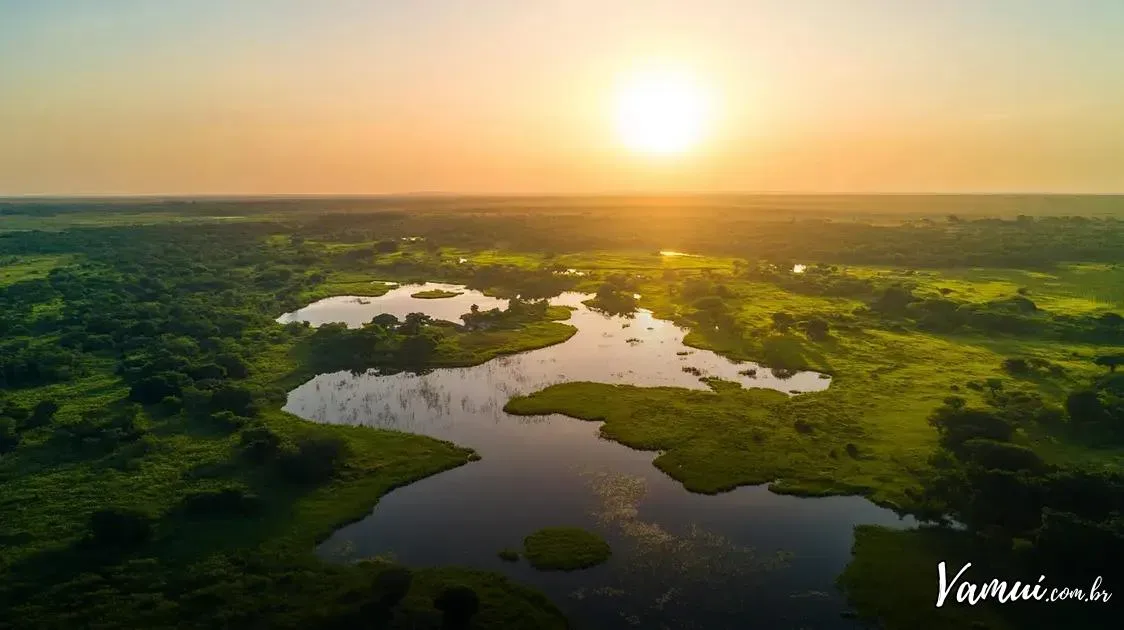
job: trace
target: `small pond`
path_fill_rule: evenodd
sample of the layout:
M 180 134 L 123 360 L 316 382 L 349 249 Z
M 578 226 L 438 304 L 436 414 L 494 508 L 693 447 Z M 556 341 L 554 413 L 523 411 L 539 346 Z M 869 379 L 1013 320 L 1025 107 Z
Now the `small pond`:
M 763 486 L 745 487 L 715 496 L 693 494 L 652 466 L 654 455 L 599 438 L 599 424 L 561 416 L 519 417 L 501 411 L 508 398 L 561 382 L 581 380 L 649 386 L 704 387 L 684 366 L 751 387 L 767 387 L 786 392 L 808 392 L 828 388 L 831 380 L 809 371 L 778 379 L 767 369 L 682 345 L 685 331 L 642 310 L 633 318 L 606 316 L 581 305 L 587 295 L 566 293 L 551 302 L 576 308 L 570 322 L 579 332 L 563 344 L 493 360 L 471 368 L 438 369 L 424 375 L 339 372 L 317 376 L 289 393 L 286 410 L 312 421 L 391 428 L 428 435 L 474 448 L 483 459 L 414 483 L 385 495 L 367 518 L 339 529 L 317 549 L 322 557 L 343 561 L 375 556 L 391 557 L 412 566 L 458 564 L 499 571 L 547 593 L 579 628 L 858 627 L 842 615 L 847 605 L 833 582 L 849 560 L 854 525 L 864 523 L 903 526 L 914 524 L 859 497 L 802 498 L 772 494 Z M 422 312 L 454 322 L 475 303 L 483 310 L 507 304 L 460 286 L 430 283 L 395 289 L 375 298 L 332 297 L 282 317 L 277 321 L 343 322 L 356 327 L 380 313 Z M 506 563 L 496 556 L 504 548 L 520 549 L 523 537 L 541 527 L 576 525 L 598 532 L 612 544 L 613 558 L 602 566 L 570 573 L 537 572 L 524 562 Z M 409 294 L 430 289 L 465 291 L 458 297 L 440 300 L 410 299 Z M 755 378 L 738 373 L 756 368 Z

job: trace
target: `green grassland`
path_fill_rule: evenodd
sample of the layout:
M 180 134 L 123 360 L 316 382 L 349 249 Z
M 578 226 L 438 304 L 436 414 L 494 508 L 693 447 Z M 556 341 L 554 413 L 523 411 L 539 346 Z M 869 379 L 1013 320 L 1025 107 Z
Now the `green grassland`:
M 922 494 L 941 440 L 927 419 L 952 394 L 976 408 L 994 404 L 994 390 L 1035 393 L 1052 407 L 1105 371 L 1092 358 L 1124 347 L 1074 334 L 1121 306 L 1120 222 L 1108 219 L 961 220 L 947 199 L 927 199 L 912 213 L 888 201 L 823 199 L 706 202 L 592 201 L 448 200 L 415 213 L 343 201 L 327 209 L 269 201 L 82 208 L 0 205 L 0 280 L 3 388 L 0 414 L 0 615 L 36 627 L 73 627 L 78 615 L 99 627 L 333 626 L 361 620 L 385 564 L 324 564 L 309 551 L 343 523 L 360 518 L 390 489 L 471 461 L 476 454 L 456 445 L 410 434 L 309 423 L 279 411 L 287 391 L 319 372 L 399 363 L 405 337 L 424 337 L 421 367 L 471 365 L 505 354 L 561 343 L 574 333 L 566 309 L 552 308 L 490 328 L 426 323 L 410 334 L 381 327 L 331 333 L 273 322 L 278 314 L 331 295 L 382 295 L 391 281 L 459 281 L 499 296 L 601 290 L 641 294 L 640 306 L 688 328 L 687 344 L 770 367 L 820 370 L 833 378 L 827 391 L 792 396 L 710 380 L 710 392 L 566 382 L 508 403 L 513 413 L 560 413 L 603 422 L 602 434 L 635 448 L 661 451 L 654 464 L 695 492 L 716 492 L 766 482 L 777 493 L 860 494 L 903 512 L 927 507 Z M 852 567 L 841 581 L 862 616 L 879 618 L 891 628 L 910 628 L 907 612 L 933 594 L 932 580 L 906 576 L 944 551 L 929 535 L 860 530 Z M 437 627 L 433 597 L 448 585 L 467 584 L 482 600 L 472 627 L 564 627 L 565 621 L 547 600 L 496 575 L 453 568 L 415 569 L 411 588 L 383 626 Z M 923 326 L 915 316 L 879 314 L 871 306 L 892 286 L 905 286 L 920 303 L 943 299 L 990 313 L 1033 300 L 1035 312 L 1011 315 L 1024 332 Z M 1124 449 L 1105 443 L 1096 448 L 1067 432 L 1030 424 L 1018 427 L 1011 440 L 1055 466 L 1121 470 Z M 136 511 L 151 530 L 143 542 L 99 550 L 93 515 L 107 508 Z M 1035 201 L 1007 199 L 982 202 L 980 213 L 1046 215 Z M 220 393 L 246 397 L 253 404 L 235 415 L 199 404 Z M 1112 215 L 1118 199 L 1083 200 L 1071 214 Z M 45 422 L 27 423 L 27 412 L 46 400 L 59 403 Z M 791 274 L 792 263 L 833 264 L 834 272 Z M 1017 374 L 1003 367 L 1013 357 L 1050 368 Z M 784 321 L 830 323 L 827 335 Z M 197 514 L 199 500 L 238 500 Z M 860 219 L 888 206 L 898 209 L 876 221 Z M 273 449 L 263 462 L 252 458 L 261 442 Z M 660 249 L 682 250 L 692 256 L 663 256 Z M 934 624 L 963 620 L 954 611 Z
M 0 258 L 0 286 L 5 286 L 28 280 L 39 279 L 46 277 L 52 269 L 63 267 L 73 262 L 72 257 L 65 255 L 46 255 L 44 256 L 29 256 Z
M 556 412 L 587 419 L 606 420 L 602 434 L 636 448 L 664 451 L 654 463 L 693 491 L 714 492 L 745 484 L 772 483 L 774 491 L 806 494 L 861 493 L 886 506 L 906 507 L 936 445 L 936 434 L 926 421 L 930 412 L 957 389 L 964 396 L 974 395 L 966 384 L 1000 377 L 1011 387 L 1036 391 L 1057 403 L 1067 389 L 1103 371 L 1090 361 L 1104 346 L 1037 339 L 880 330 L 868 328 L 836 330 L 827 340 L 813 341 L 798 333 L 774 331 L 770 318 L 774 312 L 791 312 L 797 319 L 812 315 L 845 317 L 862 304 L 858 300 L 799 295 L 770 284 L 721 277 L 731 296 L 725 299 L 743 329 L 736 336 L 694 327 L 685 343 L 736 358 L 777 366 L 819 370 L 833 376 L 829 389 L 790 398 L 770 392 L 719 386 L 712 392 L 683 392 L 672 389 L 648 389 L 568 382 L 508 403 L 509 412 L 535 414 Z M 1124 465 L 1124 448 L 1094 450 L 1033 432 L 1020 435 L 1019 440 L 1037 449 L 1050 461 L 1061 465 L 1091 461 L 1110 466 Z M 656 315 L 689 324 L 692 308 L 671 294 L 666 283 L 650 277 L 640 283 L 641 306 L 651 308 Z M 1003 372 L 1001 362 L 1010 356 L 1034 357 L 1063 367 L 1062 376 L 1017 379 Z M 847 456 L 848 444 L 856 446 L 858 457 Z M 943 278 L 931 282 L 945 287 Z

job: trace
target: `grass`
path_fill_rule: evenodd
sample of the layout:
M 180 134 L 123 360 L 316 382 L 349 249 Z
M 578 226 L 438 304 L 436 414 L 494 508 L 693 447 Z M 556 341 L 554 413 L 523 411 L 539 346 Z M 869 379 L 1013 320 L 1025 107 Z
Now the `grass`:
M 19 282 L 46 278 L 51 270 L 74 263 L 75 257 L 70 255 L 38 255 L 36 256 L 24 256 L 8 259 L 0 258 L 0 287 L 8 286 Z
M 443 336 L 430 363 L 434 366 L 447 367 L 468 367 L 480 364 L 499 356 L 534 350 L 564 342 L 578 332 L 576 327 L 558 321 L 569 319 L 571 312 L 568 307 L 550 306 L 546 314 L 548 321 L 536 321 L 520 324 L 516 327 L 473 331 L 459 331 Z
M 547 321 L 526 324 L 514 329 L 489 330 L 458 333 L 444 337 L 438 347 L 435 358 L 430 362 L 433 366 L 448 367 L 466 367 L 480 364 L 498 356 L 532 350 L 565 342 L 578 331 L 575 327 L 558 322 Z
M 370 274 L 355 272 L 344 272 L 334 271 L 329 274 L 326 279 L 315 287 L 301 294 L 300 299 L 309 302 L 340 295 L 350 295 L 362 297 L 377 297 L 383 295 L 396 286 L 377 280 L 373 280 Z
M 589 383 L 565 383 L 508 403 L 509 412 L 530 414 L 557 413 L 606 422 L 602 434 L 632 447 L 661 451 L 654 464 L 695 492 L 716 492 L 747 484 L 770 483 L 773 491 L 802 494 L 863 494 L 885 507 L 907 508 L 936 447 L 936 436 L 926 417 L 953 392 L 982 405 L 982 396 L 967 389 L 965 384 L 998 376 L 1008 388 L 1030 389 L 1057 403 L 1071 389 L 1101 371 L 1089 359 L 1107 348 L 1041 339 L 932 334 L 915 331 L 895 332 L 872 328 L 835 329 L 825 341 L 813 341 L 796 332 L 778 332 L 772 327 L 771 314 L 782 311 L 801 317 L 813 315 L 847 321 L 860 303 L 852 299 L 799 295 L 770 284 L 717 275 L 731 295 L 725 300 L 743 331 L 733 335 L 694 326 L 689 301 L 672 291 L 674 285 L 650 276 L 640 284 L 641 304 L 660 317 L 693 327 L 684 342 L 736 359 L 763 362 L 766 366 L 815 369 L 833 376 L 828 390 L 793 397 L 723 386 L 711 392 L 621 387 Z M 1091 449 L 1028 431 L 1016 437 L 1055 464 L 1079 463 L 1122 465 L 1124 449 Z M 1064 368 L 1061 376 L 1016 380 L 1001 369 L 1002 360 L 1011 356 L 1038 357 Z M 939 282 L 931 276 L 909 276 L 924 289 Z M 858 448 L 859 457 L 847 456 L 848 443 Z M 797 421 L 810 432 L 796 431 Z
M 939 288 L 949 291 L 948 297 L 969 302 L 987 302 L 1018 295 L 1020 290 L 1040 308 L 1057 313 L 1076 315 L 1124 308 L 1124 265 L 1093 263 L 1070 263 L 1046 271 L 982 268 L 913 271 L 907 274 L 900 271 L 881 268 L 852 268 L 852 272 L 859 276 L 874 277 L 920 284 L 922 295 L 937 296 Z
M 582 569 L 602 564 L 611 557 L 611 550 L 607 542 L 595 534 L 580 528 L 566 527 L 542 528 L 524 539 L 524 554 L 533 567 L 540 570 L 559 570 L 566 571 Z
M 449 291 L 438 289 L 421 291 L 411 294 L 411 298 L 424 299 L 442 299 L 455 297 L 462 294 L 464 292 L 453 291 Z

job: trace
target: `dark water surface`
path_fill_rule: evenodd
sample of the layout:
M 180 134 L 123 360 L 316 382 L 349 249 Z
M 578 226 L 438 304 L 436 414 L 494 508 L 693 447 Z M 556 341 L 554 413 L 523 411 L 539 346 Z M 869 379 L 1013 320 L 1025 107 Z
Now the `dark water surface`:
M 561 416 L 519 417 L 501 411 L 508 398 L 561 382 L 577 380 L 700 389 L 705 386 L 685 366 L 748 386 L 798 393 L 825 389 L 831 381 L 814 372 L 800 372 L 785 380 L 752 363 L 740 363 L 682 345 L 684 330 L 642 311 L 632 319 L 605 316 L 580 305 L 587 296 L 569 292 L 552 301 L 577 308 L 569 322 L 580 331 L 564 344 L 493 360 L 472 368 L 439 369 L 424 375 L 338 372 L 318 376 L 290 392 L 285 410 L 314 421 L 384 427 L 428 435 L 474 448 L 483 459 L 400 488 L 383 497 L 368 517 L 338 530 L 317 549 L 320 556 L 342 560 L 389 556 L 408 565 L 464 565 L 500 571 L 549 595 L 579 628 L 848 628 L 856 625 L 841 615 L 847 608 L 833 581 L 849 560 L 854 525 L 864 523 L 903 526 L 914 524 L 859 497 L 802 498 L 772 494 L 763 486 L 745 487 L 715 496 L 692 494 L 651 465 L 655 453 L 638 451 L 599 437 L 600 424 Z M 377 314 L 419 312 L 454 321 L 474 303 L 485 309 L 504 304 L 459 286 L 432 284 L 398 288 L 376 298 L 331 298 L 282 317 L 278 321 L 344 322 L 357 327 Z M 521 539 L 538 528 L 564 525 L 580 526 L 598 532 L 612 544 L 613 559 L 599 567 L 568 573 L 538 572 L 525 563 L 502 562 L 495 554 L 503 548 L 521 549 Z M 431 300 L 409 298 L 410 293 L 436 288 L 466 292 L 455 298 Z M 756 367 L 756 378 L 738 373 Z

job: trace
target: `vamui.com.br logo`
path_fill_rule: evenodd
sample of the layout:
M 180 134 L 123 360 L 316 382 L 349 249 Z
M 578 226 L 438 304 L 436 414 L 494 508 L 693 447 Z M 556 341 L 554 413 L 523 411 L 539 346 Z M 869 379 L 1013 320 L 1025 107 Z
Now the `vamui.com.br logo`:
M 1104 589 L 1102 576 L 1098 576 L 1093 579 L 1091 586 L 1084 587 L 1068 586 L 1054 586 L 1047 583 L 1045 575 L 1040 575 L 1036 581 L 1029 582 L 1000 580 L 993 578 L 982 581 L 972 581 L 969 571 L 971 563 L 966 564 L 950 578 L 950 571 L 942 561 L 937 567 L 938 577 L 938 593 L 935 606 L 939 608 L 950 602 L 972 605 L 985 601 L 995 601 L 1001 603 L 1010 603 L 1022 601 L 1107 603 L 1112 598 L 1112 593 Z

